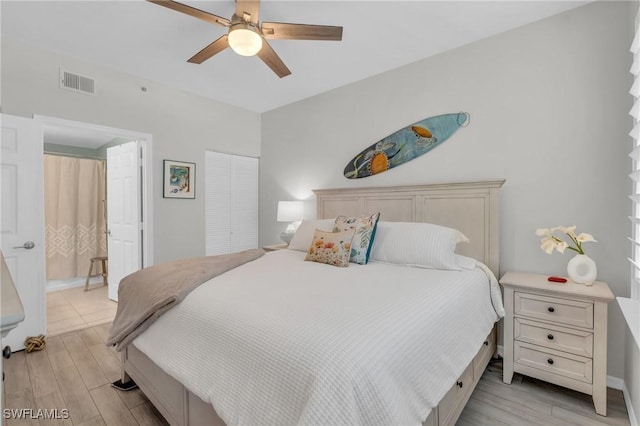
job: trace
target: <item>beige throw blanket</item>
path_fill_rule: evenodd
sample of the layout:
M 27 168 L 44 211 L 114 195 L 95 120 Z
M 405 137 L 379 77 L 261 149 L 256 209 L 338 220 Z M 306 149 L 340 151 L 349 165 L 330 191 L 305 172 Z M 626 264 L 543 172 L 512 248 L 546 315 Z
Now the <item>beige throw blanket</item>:
M 193 290 L 201 284 L 212 278 L 241 265 L 261 257 L 265 252 L 261 249 L 253 249 L 236 253 L 173 261 L 152 266 L 128 275 L 120 281 L 118 292 L 118 307 L 106 345 L 116 345 L 116 350 L 121 351 L 158 318 L 181 301 Z

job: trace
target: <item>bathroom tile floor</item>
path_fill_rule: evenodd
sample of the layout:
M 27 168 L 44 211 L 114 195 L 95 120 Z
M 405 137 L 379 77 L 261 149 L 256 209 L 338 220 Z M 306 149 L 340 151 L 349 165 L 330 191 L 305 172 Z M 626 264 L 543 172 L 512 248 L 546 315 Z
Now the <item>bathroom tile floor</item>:
M 110 323 L 114 318 L 118 303 L 108 299 L 107 292 L 108 287 L 97 284 L 93 284 L 88 292 L 84 292 L 84 286 L 47 293 L 47 322 L 48 336 L 53 336 L 94 326 L 99 324 Z

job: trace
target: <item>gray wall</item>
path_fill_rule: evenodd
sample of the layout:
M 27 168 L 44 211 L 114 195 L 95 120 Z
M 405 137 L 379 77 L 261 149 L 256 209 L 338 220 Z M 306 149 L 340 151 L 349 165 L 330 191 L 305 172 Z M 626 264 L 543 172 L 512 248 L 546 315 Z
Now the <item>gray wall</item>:
M 122 73 L 95 66 L 87 62 L 30 46 L 4 37 L 2 41 L 1 106 L 4 113 L 28 117 L 36 114 L 124 129 L 153 135 L 154 198 L 154 250 L 156 263 L 172 259 L 203 255 L 205 251 L 204 214 L 204 151 L 208 149 L 256 157 L 260 155 L 260 114 L 230 106 Z M 196 163 L 196 200 L 162 199 L 162 162 L 163 158 Z M 58 81 L 59 67 L 96 78 L 97 96 L 79 94 L 60 89 Z M 146 93 L 141 90 L 142 86 L 147 88 Z
M 277 200 L 307 199 L 307 217 L 316 215 L 310 189 L 465 181 L 503 178 L 501 257 L 501 271 L 515 270 L 564 275 L 570 254 L 549 256 L 539 249 L 539 239 L 534 233 L 536 228 L 576 224 L 579 231 L 592 233 L 599 242 L 586 245 L 586 251 L 598 262 L 599 279 L 608 281 L 616 295 L 628 295 L 629 276 L 627 235 L 629 230 L 630 159 L 630 95 L 631 33 L 628 2 L 595 3 L 412 64 L 263 114 L 260 189 L 260 243 L 275 243 L 284 225 L 275 222 Z M 404 126 L 430 116 L 468 110 L 472 122 L 428 154 L 385 173 L 356 181 L 344 179 L 342 173 L 347 161 L 370 144 Z M 625 325 L 616 303 L 610 304 L 609 375 L 624 378 Z

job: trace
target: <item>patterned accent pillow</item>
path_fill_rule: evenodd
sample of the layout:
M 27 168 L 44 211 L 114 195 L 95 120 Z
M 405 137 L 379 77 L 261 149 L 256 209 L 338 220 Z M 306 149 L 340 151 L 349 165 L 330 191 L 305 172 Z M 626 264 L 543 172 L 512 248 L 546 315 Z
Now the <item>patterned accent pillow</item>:
M 378 212 L 367 217 L 357 218 L 342 216 L 338 216 L 335 221 L 334 232 L 339 231 L 343 231 L 349 229 L 355 229 L 355 234 L 352 243 L 350 258 L 350 262 L 361 264 L 367 264 L 368 262 L 375 235 L 380 213 Z
M 355 230 L 351 229 L 341 232 L 329 232 L 316 229 L 313 238 L 312 243 L 305 258 L 306 261 L 312 261 L 342 267 L 348 267 L 351 248 L 351 242 L 353 238 Z

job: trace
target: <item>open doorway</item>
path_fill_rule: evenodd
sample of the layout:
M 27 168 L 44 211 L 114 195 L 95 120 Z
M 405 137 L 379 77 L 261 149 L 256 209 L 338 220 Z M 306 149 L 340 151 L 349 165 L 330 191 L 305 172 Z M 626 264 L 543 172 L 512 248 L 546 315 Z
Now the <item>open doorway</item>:
M 118 277 L 111 276 L 113 268 L 116 275 L 126 274 L 153 263 L 152 236 L 152 198 L 151 135 L 119 129 L 43 116 L 33 116 L 43 124 L 43 149 L 45 160 L 45 235 L 47 283 L 47 329 L 50 336 L 113 321 L 116 308 Z M 110 153 L 126 146 L 135 148 L 136 180 L 129 190 L 139 206 L 134 219 L 139 225 L 136 237 L 139 242 L 135 262 L 123 266 L 118 264 L 110 265 L 110 255 L 118 257 L 109 247 L 111 239 L 109 213 L 118 218 L 109 204 L 119 205 L 122 201 L 113 202 L 113 191 L 108 191 L 110 177 L 108 158 L 115 158 Z M 91 266 L 94 277 L 89 277 L 89 291 L 84 291 Z M 102 272 L 106 273 L 109 285 L 104 287 Z

